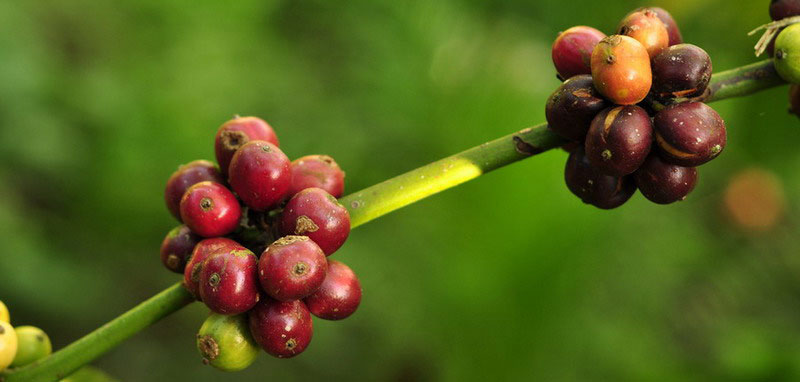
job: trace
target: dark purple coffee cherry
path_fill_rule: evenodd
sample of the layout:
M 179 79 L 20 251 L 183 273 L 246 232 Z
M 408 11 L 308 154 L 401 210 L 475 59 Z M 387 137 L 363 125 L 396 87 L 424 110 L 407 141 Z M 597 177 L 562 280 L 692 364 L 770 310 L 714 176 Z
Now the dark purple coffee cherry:
M 621 206 L 632 196 L 636 189 L 634 180 L 630 176 L 619 177 L 604 175 L 593 168 L 585 154 L 584 148 L 580 147 L 572 151 L 567 161 L 565 171 L 565 179 L 568 189 L 585 203 L 590 204 L 602 209 L 611 209 Z
M 271 244 L 261 255 L 258 265 L 258 272 L 260 283 L 264 291 L 273 298 L 280 301 L 287 301 L 301 299 L 317 291 L 324 281 L 328 266 L 326 256 L 320 247 L 306 236 L 285 236 Z
M 358 279 L 353 271 L 346 265 L 340 262 L 333 260 L 329 260 L 327 274 L 323 283 L 317 291 L 303 300 L 312 314 L 320 318 L 328 320 L 338 320 L 346 318 L 353 314 L 359 306 L 362 295 L 362 290 Z
M 292 179 L 289 159 L 278 147 L 266 141 L 254 140 L 244 145 L 234 154 L 229 167 L 229 181 L 232 188 L 247 206 L 257 211 L 267 210 L 284 200 L 288 195 Z
M 644 161 L 649 153 L 653 139 L 653 127 L 648 113 L 640 107 L 633 105 L 629 106 L 619 106 L 607 109 L 598 114 L 594 119 L 587 135 L 585 145 L 585 153 L 594 168 L 604 174 L 618 177 L 633 173 Z
M 169 232 L 162 242 L 160 249 L 161 260 L 165 267 L 171 271 L 177 273 L 183 273 L 187 262 L 193 251 L 195 246 L 202 238 L 192 233 L 190 229 L 185 225 L 180 225 Z
M 200 299 L 199 284 L 200 274 L 205 260 L 211 256 L 221 253 L 246 249 L 235 241 L 225 238 L 211 238 L 200 241 L 195 247 L 185 267 L 183 285 L 195 298 Z
M 313 327 L 311 315 L 303 301 L 298 300 L 283 302 L 264 297 L 249 313 L 249 324 L 251 333 L 256 342 L 269 354 L 278 358 L 291 358 L 303 352 L 311 341 L 313 333 Z
M 316 188 L 310 188 L 302 191 L 292 197 L 285 207 L 280 218 L 280 230 L 283 235 L 292 235 L 307 236 L 317 244 L 326 255 L 330 255 L 343 245 L 349 235 L 350 229 L 350 221 L 349 212 L 332 196 L 322 189 Z
M 165 190 L 165 201 L 168 209 L 174 217 L 181 221 L 180 210 L 180 202 L 184 194 L 188 188 L 197 183 L 204 181 L 211 181 L 219 183 L 224 183 L 224 179 L 221 173 L 213 163 L 205 160 L 196 160 L 181 166 L 170 176 L 167 182 Z
M 710 107 L 700 102 L 691 102 L 668 106 L 657 114 L 654 119 L 658 152 L 666 162 L 688 167 L 696 167 L 717 157 L 723 150 L 726 144 L 726 127 L 721 117 Z
M 567 139 L 577 141 L 583 141 L 593 118 L 608 105 L 598 91 L 594 89 L 592 75 L 579 75 L 568 79 L 550 96 L 547 102 L 545 112 L 549 128 L 559 135 Z
M 649 200 L 658 204 L 669 204 L 678 201 L 684 200 L 687 196 L 696 186 L 698 175 L 696 168 L 692 167 L 685 167 L 667 163 L 662 160 L 659 156 L 654 154 L 649 156 L 643 165 L 638 169 L 634 175 L 637 187 L 644 196 Z
M 772 20 L 776 21 L 791 17 L 800 15 L 800 0 L 772 0 L 770 4 L 769 11 L 770 16 Z
M 227 251 L 222 251 L 209 257 L 203 262 L 199 280 L 199 288 L 201 299 L 212 312 L 227 315 L 234 315 L 246 312 L 252 308 L 259 300 L 258 280 L 257 276 L 258 260 L 250 250 L 240 248 Z
M 789 112 L 794 115 L 800 117 L 800 85 L 791 85 L 789 91 L 789 102 L 790 106 L 789 108 Z
M 712 63 L 710 57 L 703 49 L 691 44 L 679 44 L 667 48 L 654 58 L 652 62 L 653 72 L 653 83 L 651 91 L 663 98 L 693 97 L 702 95 L 708 85 L 712 75 Z

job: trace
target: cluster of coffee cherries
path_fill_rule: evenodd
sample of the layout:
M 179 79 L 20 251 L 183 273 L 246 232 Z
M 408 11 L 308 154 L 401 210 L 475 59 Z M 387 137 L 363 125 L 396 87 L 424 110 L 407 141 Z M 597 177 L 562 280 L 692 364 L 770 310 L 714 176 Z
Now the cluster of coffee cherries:
M 32 326 L 20 326 L 14 327 L 11 325 L 10 314 L 6 305 L 0 300 L 0 372 L 8 368 L 16 368 L 26 366 L 49 356 L 52 351 L 52 347 L 50 339 L 42 329 Z
M 337 200 L 344 190 L 344 173 L 331 157 L 322 155 L 305 156 L 291 162 L 281 150 L 275 132 L 264 120 L 254 117 L 236 117 L 220 126 L 215 138 L 215 152 L 218 165 L 202 160 L 194 161 L 180 167 L 168 180 L 165 191 L 167 208 L 182 224 L 169 232 L 161 245 L 161 260 L 169 270 L 183 274 L 185 288 L 213 312 L 197 334 L 197 344 L 205 362 L 224 370 L 239 370 L 251 365 L 258 352 L 258 346 L 275 357 L 284 358 L 292 357 L 304 351 L 312 339 L 312 315 L 323 319 L 338 320 L 350 316 L 359 305 L 362 291 L 357 277 L 347 265 L 327 258 L 343 245 L 350 232 L 349 212 Z
M 566 81 L 549 97 L 546 106 L 546 117 L 550 129 L 571 142 L 564 147 L 570 152 L 565 171 L 565 178 L 568 188 L 586 203 L 605 209 L 615 208 L 625 203 L 639 189 L 646 198 L 655 203 L 666 204 L 685 199 L 697 183 L 697 167 L 717 157 L 727 144 L 725 123 L 713 109 L 700 101 L 706 92 L 712 73 L 710 56 L 698 46 L 683 43 L 678 27 L 669 13 L 660 8 L 640 8 L 628 14 L 620 24 L 617 34 L 608 36 L 592 27 L 576 26 L 561 33 L 552 46 L 552 56 L 559 78 Z

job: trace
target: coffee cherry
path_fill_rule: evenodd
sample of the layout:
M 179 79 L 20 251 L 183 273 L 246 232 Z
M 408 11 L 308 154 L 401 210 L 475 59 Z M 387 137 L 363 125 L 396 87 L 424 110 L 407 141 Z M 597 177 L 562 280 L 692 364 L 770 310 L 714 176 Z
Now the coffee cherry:
M 785 28 L 778 36 L 775 43 L 775 47 L 774 66 L 779 75 L 785 80 L 791 83 L 800 83 L 800 24 L 794 24 Z
M 44 331 L 36 327 L 30 326 L 20 326 L 15 328 L 17 339 L 17 350 L 13 361 L 10 366 L 13 367 L 22 367 L 42 359 L 48 356 L 52 353 L 52 347 L 50 339 Z
M 650 155 L 643 165 L 638 169 L 634 175 L 637 187 L 644 196 L 649 200 L 658 204 L 669 204 L 678 201 L 684 200 L 689 193 L 693 190 L 697 183 L 698 175 L 696 168 L 692 167 L 685 167 L 667 163 L 662 160 L 658 155 Z
M 183 285 L 195 298 L 200 299 L 199 284 L 201 271 L 205 260 L 209 257 L 219 253 L 237 250 L 244 250 L 245 248 L 235 241 L 225 238 L 213 238 L 200 241 L 195 247 L 185 266 Z
M 789 112 L 799 117 L 800 117 L 800 85 L 791 85 L 789 89 L 789 99 L 790 105 Z
M 776 21 L 795 16 L 800 16 L 800 0 L 772 0 L 770 4 L 769 11 L 770 16 L 772 20 Z
M 202 301 L 214 312 L 227 315 L 241 314 L 251 309 L 259 301 L 258 278 L 257 274 L 258 260 L 252 252 L 246 249 L 235 249 L 235 250 L 220 252 L 209 257 L 203 262 L 200 272 L 199 283 L 199 290 Z
M 623 176 L 633 173 L 644 161 L 649 153 L 653 138 L 653 127 L 648 113 L 640 107 L 632 105 L 630 106 L 618 106 L 604 110 L 594 118 L 586 138 L 585 147 L 586 155 L 593 167 L 598 171 L 604 174 L 614 176 Z
M 700 102 L 691 102 L 668 106 L 657 114 L 654 119 L 657 146 L 659 155 L 669 163 L 691 167 L 698 166 L 715 158 L 721 153 L 726 144 L 726 129 L 723 120 L 712 108 Z
M 7 307 L 1 300 L 0 303 L 0 321 L 2 321 L 10 323 L 10 315 Z
M 236 151 L 241 147 L 247 143 L 254 140 L 260 140 L 269 142 L 276 146 L 279 146 L 279 141 L 274 131 L 269 124 L 260 118 L 254 117 L 237 117 L 224 123 L 218 130 L 215 137 L 215 152 L 218 163 L 223 174 L 227 174 L 229 169 L 229 165 Z
M 568 159 L 565 170 L 565 179 L 568 189 L 585 203 L 590 204 L 602 209 L 612 209 L 621 206 L 632 196 L 636 189 L 634 181 L 631 177 L 615 177 L 602 174 L 592 167 L 585 153 L 584 148 L 580 147 L 572 151 Z
M 310 188 L 302 191 L 292 197 L 285 207 L 280 218 L 280 230 L 283 235 L 294 235 L 307 236 L 317 244 L 326 255 L 331 255 L 346 241 L 350 231 L 350 221 L 349 212 L 332 196 L 320 188 Z
M 313 326 L 311 316 L 305 304 L 299 300 L 283 302 L 264 297 L 249 313 L 249 325 L 251 333 L 256 342 L 269 354 L 279 358 L 288 358 L 293 357 L 303 352 L 311 341 L 313 333 Z
M 655 13 L 664 24 L 667 29 L 669 37 L 669 46 L 680 44 L 683 42 L 682 38 L 681 33 L 677 24 L 674 19 L 669 12 L 659 7 L 642 7 L 633 12 L 640 11 L 651 11 Z
M 259 348 L 250 333 L 247 317 L 245 314 L 229 316 L 212 313 L 203 323 L 196 337 L 197 348 L 203 358 L 203 362 L 223 371 L 237 371 L 245 369 L 254 362 L 259 352 Z
M 180 208 L 183 221 L 195 234 L 205 237 L 223 236 L 235 230 L 238 226 L 241 215 L 241 209 L 238 201 L 231 191 L 224 186 L 218 183 L 206 181 L 194 185 L 188 189 L 182 198 Z
M 161 260 L 164 266 L 171 271 L 177 273 L 183 273 L 186 265 L 186 262 L 190 256 L 195 246 L 202 238 L 192 233 L 188 226 L 184 225 L 180 225 L 169 232 L 162 242 L 160 249 Z
M 5 370 L 13 361 L 17 352 L 18 340 L 15 330 L 8 322 L 0 321 L 0 371 Z
M 614 35 L 605 38 L 598 43 L 593 52 L 591 62 L 592 74 L 595 88 L 603 95 L 614 103 L 621 105 L 629 105 L 638 103 L 646 97 L 651 87 L 652 76 L 649 56 L 644 46 L 636 40 L 628 36 Z
M 552 59 L 555 67 L 562 79 L 568 79 L 576 75 L 591 73 L 590 64 L 592 51 L 597 43 L 607 35 L 596 29 L 586 26 L 575 26 L 559 34 L 552 46 Z
M 324 281 L 328 265 L 325 255 L 318 245 L 305 236 L 285 236 L 271 244 L 260 257 L 258 264 L 259 280 L 264 291 L 271 297 L 277 300 L 284 301 L 301 299 L 315 292 Z
M 646 10 L 635 11 L 626 16 L 619 25 L 618 31 L 620 35 L 625 35 L 633 38 L 640 42 L 646 49 L 650 57 L 654 57 L 669 46 L 669 36 L 667 28 L 665 25 L 654 11 L 645 9 Z
M 171 214 L 180 221 L 180 202 L 186 190 L 194 184 L 205 181 L 211 181 L 219 183 L 224 183 L 224 179 L 220 172 L 214 164 L 208 161 L 202 160 L 197 160 L 181 166 L 170 176 L 167 182 L 165 190 L 165 199 L 167 207 Z
M 710 57 L 703 49 L 691 44 L 680 44 L 669 47 L 663 51 L 652 60 L 653 81 L 652 91 L 662 98 L 691 97 L 699 96 L 705 91 L 712 76 L 712 63 Z
M 567 139 L 577 141 L 583 141 L 593 117 L 609 105 L 594 87 L 591 75 L 577 75 L 565 81 L 548 99 L 545 111 L 549 128 L 559 135 Z
M 307 188 L 317 187 L 326 191 L 336 198 L 342 197 L 344 189 L 344 180 L 345 174 L 331 157 L 326 155 L 311 155 L 302 157 L 291 162 L 291 172 L 292 180 L 289 195 L 293 195 Z
M 361 302 L 362 290 L 359 281 L 354 272 L 346 265 L 340 262 L 333 260 L 329 260 L 327 275 L 321 287 L 313 294 L 305 298 L 305 302 L 311 313 L 320 318 L 330 320 L 338 320 L 346 318 L 355 312 Z
M 229 180 L 233 189 L 247 206 L 257 211 L 267 210 L 282 201 L 288 194 L 291 184 L 292 178 L 289 159 L 278 147 L 268 142 L 256 140 L 243 145 L 234 155 L 229 168 Z

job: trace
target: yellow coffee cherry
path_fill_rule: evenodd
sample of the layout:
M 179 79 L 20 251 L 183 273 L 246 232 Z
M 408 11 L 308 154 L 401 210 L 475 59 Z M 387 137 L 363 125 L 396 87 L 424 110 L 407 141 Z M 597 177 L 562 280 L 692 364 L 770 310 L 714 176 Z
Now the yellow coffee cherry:
M 13 327 L 8 322 L 0 321 L 0 371 L 4 370 L 12 363 L 17 351 L 18 342 L 17 335 Z
M 0 321 L 4 321 L 5 322 L 10 323 L 10 315 L 8 310 L 5 304 L 1 301 L 0 302 Z
M 36 327 L 30 326 L 20 326 L 15 329 L 17 337 L 17 350 L 16 355 L 11 365 L 13 367 L 19 367 L 27 365 L 37 361 L 50 355 L 52 351 L 52 347 L 50 339 L 44 331 Z

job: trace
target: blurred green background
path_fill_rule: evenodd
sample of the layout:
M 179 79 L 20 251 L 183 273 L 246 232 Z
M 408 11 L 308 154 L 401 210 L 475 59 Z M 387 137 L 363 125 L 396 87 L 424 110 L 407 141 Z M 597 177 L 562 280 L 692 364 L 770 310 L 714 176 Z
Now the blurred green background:
M 162 191 L 167 177 L 181 164 L 197 158 L 213 159 L 212 139 L 217 127 L 234 114 L 261 116 L 274 126 L 289 157 L 313 153 L 331 154 L 347 172 L 347 189 L 351 192 L 472 146 L 544 120 L 544 101 L 557 85 L 548 50 L 558 31 L 583 23 L 611 33 L 621 17 L 636 6 L 659 5 L 673 12 L 687 40 L 709 51 L 717 71 L 753 62 L 752 47 L 758 39 L 745 33 L 768 20 L 768 1 L 678 0 L 656 2 L 461 0 L 411 1 L 230 1 L 0 1 L 0 298 L 11 308 L 13 324 L 42 326 L 58 349 L 180 279 L 160 265 L 157 249 L 165 233 L 176 224 L 164 206 Z M 123 381 L 310 380 L 464 381 L 475 380 L 800 380 L 800 242 L 796 236 L 800 177 L 800 123 L 786 112 L 785 86 L 749 97 L 714 104 L 729 126 L 729 145 L 722 157 L 701 169 L 701 184 L 685 203 L 658 207 L 638 195 L 618 211 L 601 211 L 582 204 L 563 184 L 564 151 L 556 150 L 502 169 L 356 229 L 337 257 L 359 273 L 365 294 L 359 312 L 343 322 L 315 321 L 314 341 L 303 355 L 287 361 L 263 356 L 247 371 L 228 375 L 201 364 L 193 339 L 207 311 L 197 303 L 149 328 L 98 360 L 96 365 Z M 774 174 L 787 199 L 782 219 L 758 232 L 737 227 L 722 209 L 728 179 L 752 165 Z M 760 212 L 762 191 L 758 187 L 738 199 Z

